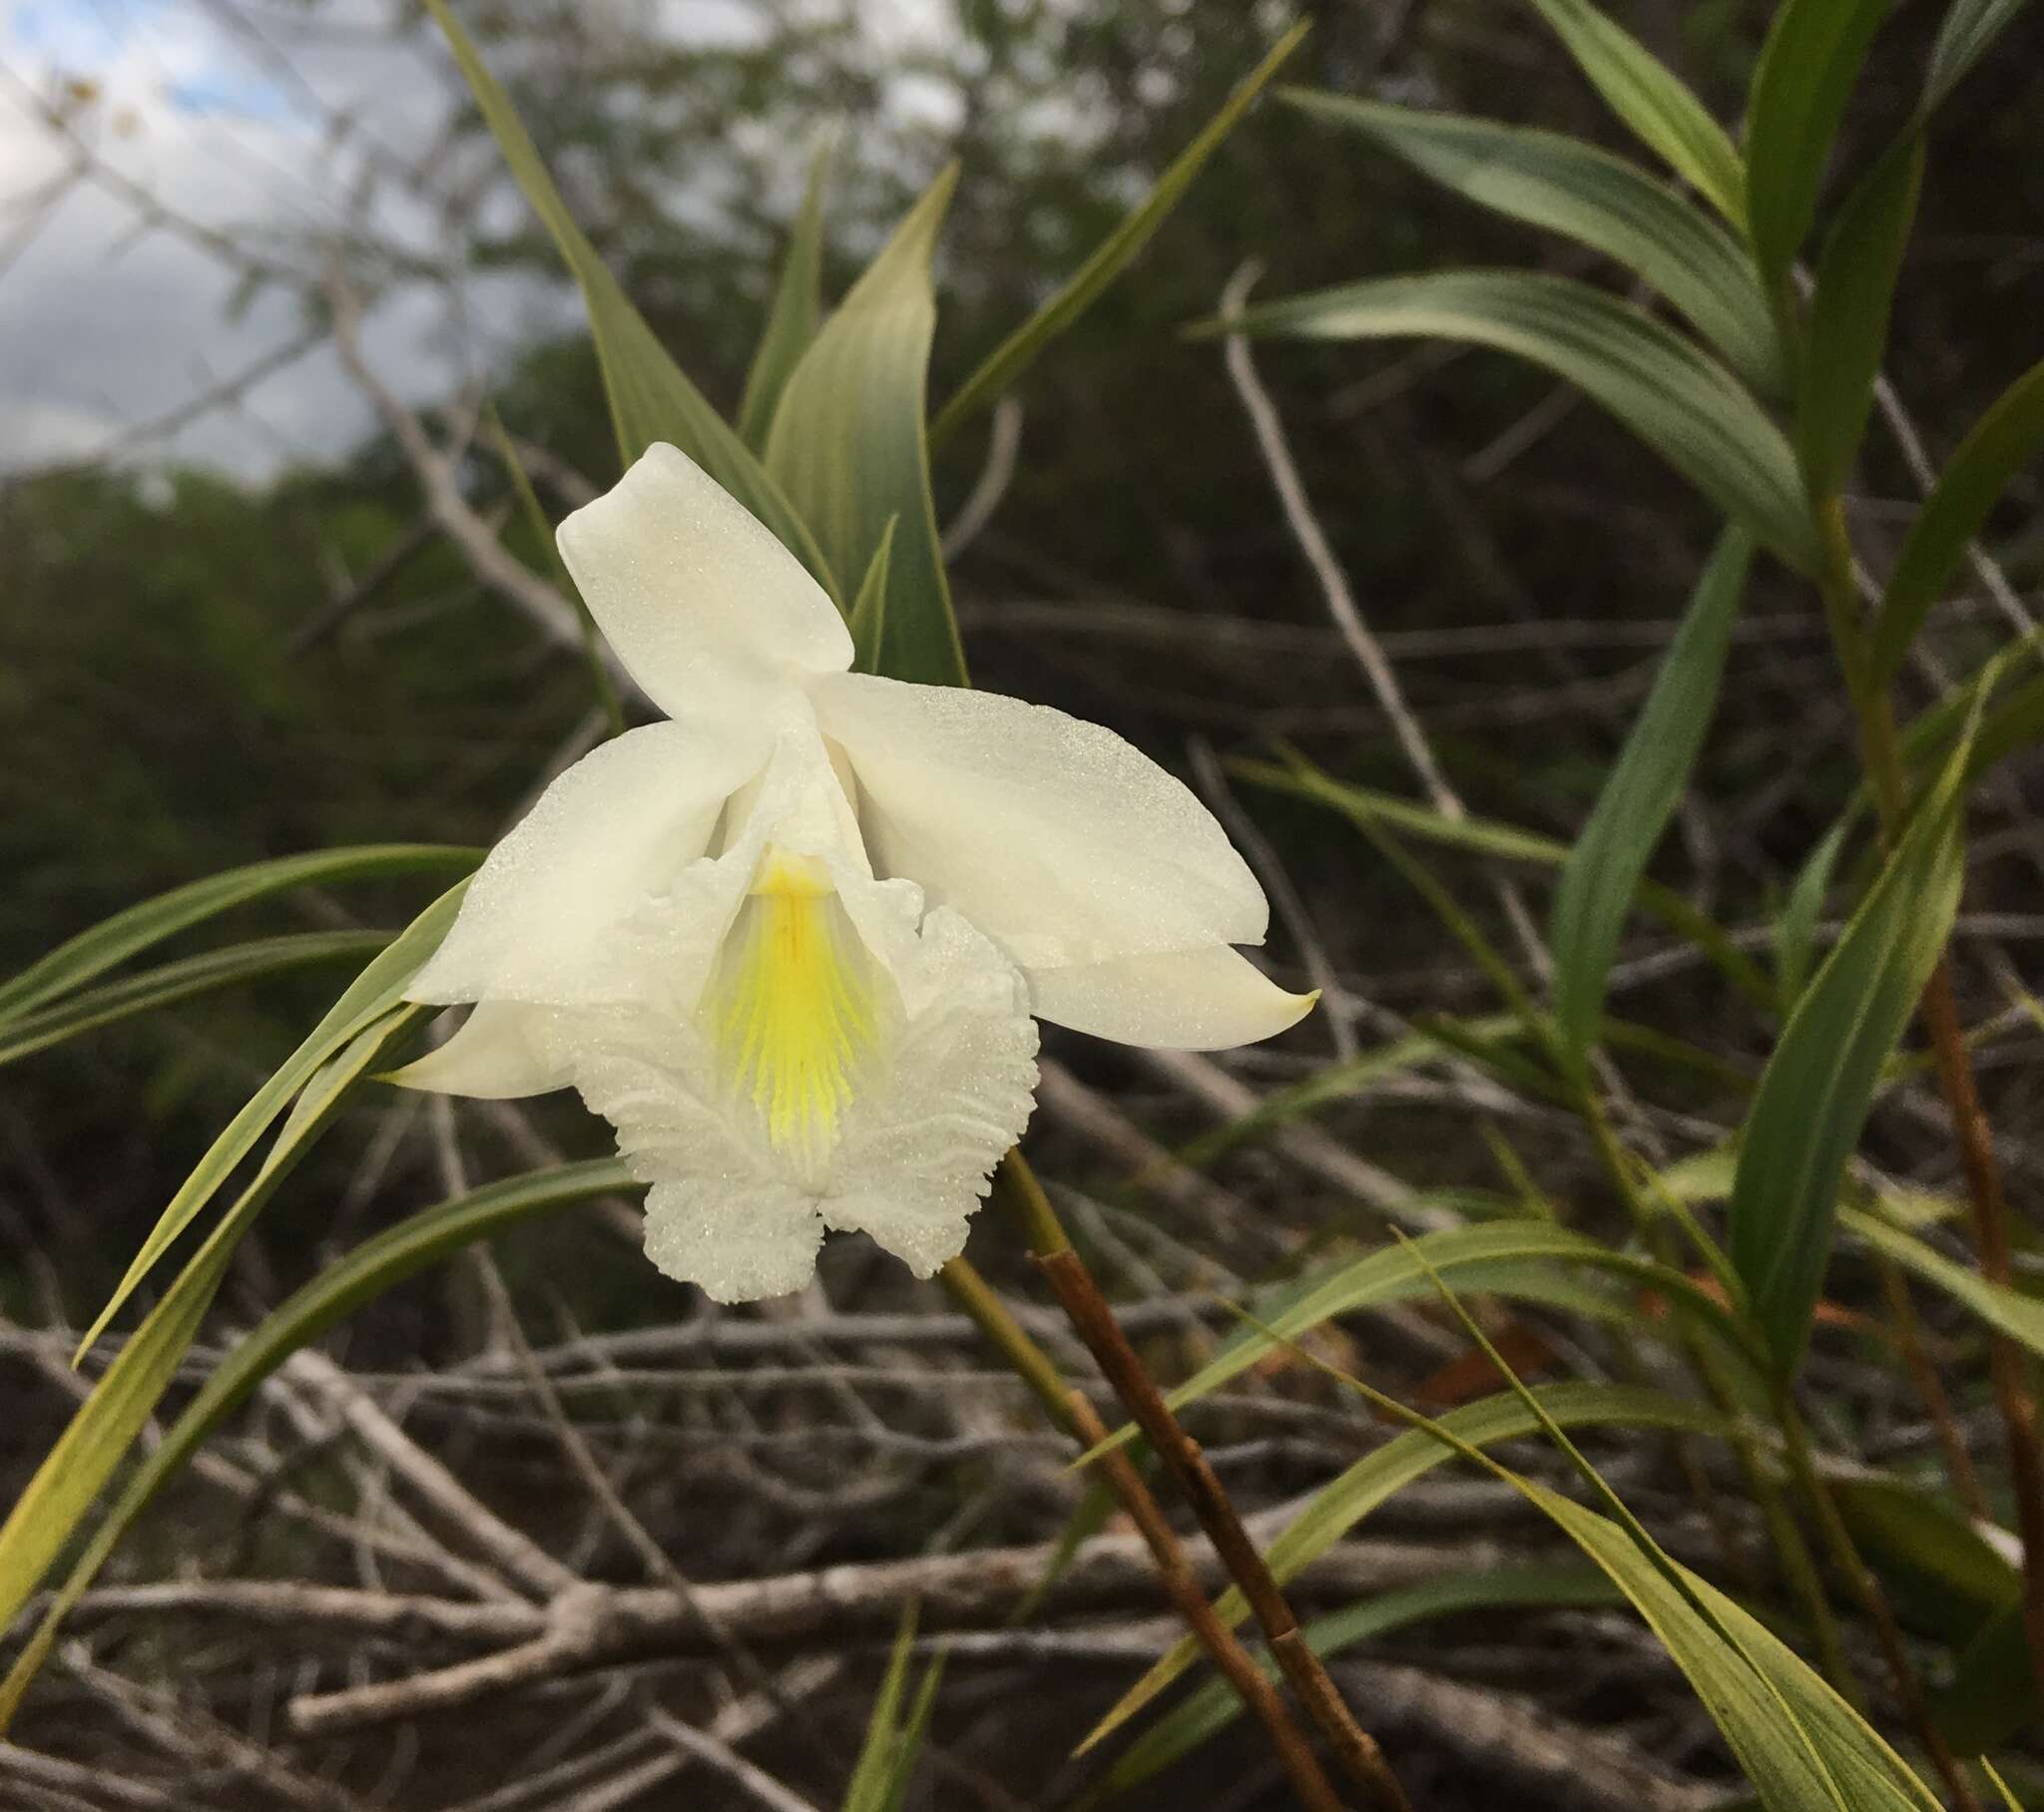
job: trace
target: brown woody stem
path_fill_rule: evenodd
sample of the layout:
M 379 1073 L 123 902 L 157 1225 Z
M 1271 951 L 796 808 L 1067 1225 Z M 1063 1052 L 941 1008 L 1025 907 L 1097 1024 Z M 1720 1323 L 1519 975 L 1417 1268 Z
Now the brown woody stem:
M 1083 1260 L 1072 1247 L 1038 1179 L 1018 1151 L 1010 1151 L 999 1172 L 999 1185 L 1027 1228 L 1038 1265 L 1075 1328 L 1179 1488 L 1259 1621 L 1285 1679 L 1348 1773 L 1388 1812 L 1410 1812 L 1410 1804 L 1375 1739 L 1360 1726 L 1301 1632 L 1294 1614 L 1198 1443 L 1184 1431 L 1128 1339 Z

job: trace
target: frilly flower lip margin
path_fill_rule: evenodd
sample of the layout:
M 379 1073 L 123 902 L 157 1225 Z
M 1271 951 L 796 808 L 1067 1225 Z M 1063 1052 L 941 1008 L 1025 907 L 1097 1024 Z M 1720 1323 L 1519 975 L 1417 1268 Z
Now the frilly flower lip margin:
M 457 1034 L 394 1079 L 414 1088 L 503 1100 L 571 1086 L 616 1129 L 621 1152 L 649 1187 L 645 1244 L 658 1268 L 728 1302 L 786 1292 L 808 1280 L 825 1229 L 861 1229 L 923 1276 L 959 1252 L 991 1169 L 1027 1124 L 1036 1080 L 1036 1017 L 1125 1044 L 1165 1049 L 1219 1049 L 1273 1036 L 1301 1018 L 1315 998 L 1281 991 L 1231 946 L 1262 943 L 1269 919 L 1263 891 L 1214 818 L 1185 786 L 1107 728 L 997 693 L 901 682 L 849 671 L 853 647 L 837 608 L 775 538 L 681 451 L 655 444 L 610 492 L 563 521 L 558 545 L 602 632 L 666 720 L 627 731 L 563 772 L 484 862 L 443 945 L 407 989 L 414 1002 L 475 1005 Z

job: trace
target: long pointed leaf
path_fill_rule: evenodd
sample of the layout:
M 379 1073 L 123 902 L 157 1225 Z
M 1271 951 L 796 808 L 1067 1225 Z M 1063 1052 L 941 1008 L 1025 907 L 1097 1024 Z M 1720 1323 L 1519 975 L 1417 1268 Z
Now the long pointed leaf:
M 1959 754 L 1924 801 L 1883 872 L 1793 1011 L 1764 1074 L 1744 1133 L 1728 1222 L 1730 1256 L 1749 1291 L 1754 1315 L 1781 1373 L 1792 1372 L 1803 1349 L 1831 1246 L 1833 1210 L 1843 1169 L 1870 1112 L 1874 1089 L 1941 952 L 1957 908 L 1963 872 L 1960 826 L 1964 753 Z
M 1302 20 L 1285 33 L 1191 144 L 1171 164 L 1139 205 L 1116 226 L 1072 276 L 986 358 L 938 413 L 929 430 L 930 446 L 939 446 L 970 416 L 1005 394 L 1044 346 L 1078 319 L 1148 242 L 1190 187 L 1210 157 L 1234 129 L 1260 92 L 1305 36 L 1310 22 Z
M 655 441 L 670 441 L 689 454 L 797 555 L 833 596 L 839 596 L 836 581 L 812 534 L 776 482 L 669 355 L 574 221 L 509 99 L 444 0 L 425 0 L 506 162 L 583 292 L 623 462 L 628 467 Z
M 821 318 L 822 195 L 831 153 L 827 144 L 816 152 L 790 236 L 766 322 L 750 369 L 737 423 L 739 435 L 757 453 L 763 453 L 773 413 L 787 378 L 814 336 Z
M 1680 798 L 1708 727 L 1751 561 L 1752 543 L 1737 529 L 1727 531 L 1704 573 L 1660 674 L 1563 872 L 1551 919 L 1556 1029 L 1566 1058 L 1580 1070 L 1602 1014 L 1606 983 L 1624 919 L 1645 867 Z
M 832 567 L 848 575 L 865 575 L 894 522 L 877 671 L 891 678 L 925 683 L 966 683 L 965 662 L 952 611 L 931 495 L 925 429 L 927 370 L 935 317 L 930 260 L 956 176 L 955 166 L 932 185 L 816 334 L 784 385 L 767 438 L 766 466 L 811 524 Z
M 1713 501 L 1790 564 L 1806 572 L 1816 564 L 1815 542 L 1792 450 L 1742 384 L 1688 339 L 1629 304 L 1573 279 L 1515 271 L 1469 269 L 1371 281 L 1309 293 L 1251 309 L 1228 324 L 1244 332 L 1323 339 L 1436 338 L 1478 343 L 1527 359 L 1579 386 L 1670 462 Z
M 0 1730 L 4 1730 L 70 1611 L 87 1590 L 121 1540 L 162 1488 L 181 1471 L 217 1427 L 291 1353 L 313 1340 L 348 1313 L 449 1252 L 488 1236 L 532 1214 L 583 1199 L 639 1187 L 622 1161 L 614 1158 L 570 1165 L 501 1181 L 433 1206 L 374 1236 L 317 1275 L 234 1344 L 146 1460 L 137 1468 L 72 1569 L 0 1687 Z
M 1745 380 L 1759 390 L 1778 394 L 1786 381 L 1775 326 L 1750 255 L 1731 233 L 1666 185 L 1621 159 L 1567 136 L 1331 95 L 1283 89 L 1280 98 L 1330 122 L 1365 132 L 1424 174 L 1465 198 L 1513 219 L 1568 235 L 1613 257 L 1643 277 L 1713 341 Z

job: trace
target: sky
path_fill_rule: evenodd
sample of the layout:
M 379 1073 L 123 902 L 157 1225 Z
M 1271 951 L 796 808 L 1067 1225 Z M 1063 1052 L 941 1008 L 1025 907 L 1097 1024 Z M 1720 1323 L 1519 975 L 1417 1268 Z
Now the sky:
M 284 464 L 328 460 L 357 442 L 372 418 L 328 348 L 287 363 L 248 391 L 239 409 L 206 412 L 175 433 L 135 438 L 142 429 L 292 344 L 303 330 L 298 301 L 274 290 L 237 304 L 241 278 L 187 235 L 149 226 L 137 201 L 152 197 L 197 228 L 306 228 L 338 226 L 367 160 L 416 157 L 446 114 L 445 60 L 423 32 L 393 42 L 386 0 L 330 0 L 311 11 L 262 0 L 0 0 L 0 469 L 17 471 L 109 454 L 141 463 L 173 458 L 258 479 Z M 462 365 L 443 301 L 418 285 L 373 309 L 363 333 L 372 363 L 396 390 L 415 399 L 443 393 Z M 527 277 L 465 278 L 468 353 L 488 366 L 520 339 L 571 317 L 565 293 Z M 380 186 L 375 228 L 430 252 L 443 243 L 441 224 L 391 185 Z M 75 153 L 43 113 L 51 98 L 117 180 L 63 182 Z M 360 124 L 337 141 L 331 125 L 343 115 Z M 241 29 L 253 21 L 268 35 L 266 45 Z

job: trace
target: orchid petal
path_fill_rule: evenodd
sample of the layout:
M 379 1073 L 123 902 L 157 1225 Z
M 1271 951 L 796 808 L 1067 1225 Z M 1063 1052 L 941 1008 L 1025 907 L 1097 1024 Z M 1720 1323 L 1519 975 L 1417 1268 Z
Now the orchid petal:
M 389 1075 L 387 1081 L 409 1088 L 476 1099 L 505 1100 L 543 1094 L 569 1086 L 573 1079 L 547 1049 L 548 1010 L 504 1002 L 486 1001 L 476 1005 L 465 1022 L 449 1039 L 425 1056 Z
M 1160 1050 L 1219 1051 L 1269 1038 L 1292 1026 L 1310 1010 L 1319 996 L 1291 994 L 1276 985 L 1236 950 L 1224 944 L 1190 950 L 1125 958 L 1116 961 L 1025 970 L 1037 1015 L 1058 1025 L 1127 1045 Z
M 876 872 L 912 878 L 935 904 L 953 905 L 1026 969 L 1091 964 L 1206 945 L 1262 942 L 1269 919 L 1264 893 L 1220 825 L 1187 787 L 1112 731 L 1052 709 L 994 693 L 909 684 L 871 676 L 840 674 L 821 679 L 810 689 L 819 720 L 849 759 L 860 790 L 860 821 Z
M 750 726 L 802 677 L 843 671 L 852 658 L 850 638 L 838 610 L 797 560 L 752 514 L 676 447 L 656 442 L 614 489 L 565 518 L 557 533 L 559 549 L 595 620 L 628 670 L 658 706 L 671 716 Z
M 544 1005 L 621 998 L 637 991 L 619 928 L 704 851 L 728 798 L 752 777 L 768 752 L 765 742 L 666 721 L 632 730 L 594 750 L 555 779 L 520 823 L 492 850 L 468 889 L 450 935 L 406 991 L 411 1000 L 446 1003 L 493 999 Z

